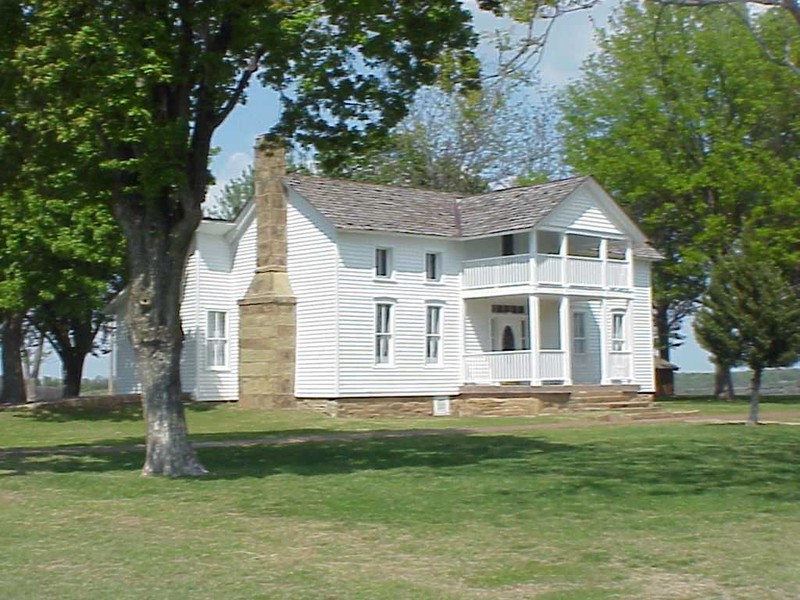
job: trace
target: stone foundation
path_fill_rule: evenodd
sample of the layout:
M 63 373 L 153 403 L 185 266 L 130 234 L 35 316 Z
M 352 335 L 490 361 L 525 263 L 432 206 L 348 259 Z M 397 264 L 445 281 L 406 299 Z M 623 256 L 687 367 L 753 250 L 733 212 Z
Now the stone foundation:
M 375 398 L 348 398 L 332 399 L 298 398 L 295 405 L 299 408 L 325 414 L 332 417 L 376 418 L 387 417 L 428 417 L 433 416 L 434 397 L 377 397 Z M 524 416 L 535 416 L 544 412 L 552 412 L 565 409 L 570 395 L 566 394 L 548 394 L 541 397 L 525 396 L 504 398 L 460 396 L 450 397 L 450 416 L 459 417 Z

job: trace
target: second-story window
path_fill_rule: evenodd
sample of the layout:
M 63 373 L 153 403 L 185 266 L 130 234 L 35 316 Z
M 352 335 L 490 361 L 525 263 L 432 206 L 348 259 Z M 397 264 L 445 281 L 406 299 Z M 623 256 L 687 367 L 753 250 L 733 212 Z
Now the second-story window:
M 507 235 L 503 235 L 501 238 L 501 255 L 506 256 L 514 255 L 514 236 L 511 234 Z
M 441 255 L 437 253 L 426 253 L 425 258 L 425 277 L 427 281 L 439 281 L 441 277 Z
M 375 248 L 375 263 L 374 267 L 375 276 L 381 278 L 390 278 L 392 275 L 392 263 L 391 265 L 392 257 L 391 250 L 387 248 Z

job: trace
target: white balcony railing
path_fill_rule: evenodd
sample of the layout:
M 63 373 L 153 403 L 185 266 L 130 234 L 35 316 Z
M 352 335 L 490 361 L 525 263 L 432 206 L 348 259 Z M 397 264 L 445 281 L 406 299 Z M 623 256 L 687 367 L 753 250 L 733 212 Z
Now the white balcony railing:
M 465 289 L 471 289 L 526 284 L 530 282 L 529 264 L 530 258 L 529 254 L 514 255 L 464 261 L 463 266 L 463 285 Z
M 604 285 L 603 269 L 606 269 L 605 283 L 606 287 L 621 288 L 628 288 L 630 263 L 621 261 L 604 260 L 597 258 L 577 257 L 546 254 L 539 254 L 536 258 L 538 284 L 557 286 L 567 285 L 600 288 Z M 530 284 L 530 254 L 515 255 L 463 261 L 463 289 L 477 289 Z
M 537 257 L 537 271 L 539 283 L 561 285 L 563 281 L 563 257 L 558 255 L 540 254 Z
M 613 381 L 626 382 L 631 380 L 631 352 L 626 352 L 614 351 L 609 354 L 609 378 Z
M 628 273 L 629 275 L 629 266 L 627 262 L 612 260 L 607 261 L 607 277 L 606 286 L 614 288 L 627 288 L 629 285 Z
M 603 260 L 596 258 L 568 257 L 567 280 L 568 284 L 595 287 L 601 287 L 603 276 Z
M 496 352 L 467 354 L 464 358 L 464 368 L 465 383 L 498 383 L 516 381 L 531 381 L 531 351 L 507 351 L 505 352 Z

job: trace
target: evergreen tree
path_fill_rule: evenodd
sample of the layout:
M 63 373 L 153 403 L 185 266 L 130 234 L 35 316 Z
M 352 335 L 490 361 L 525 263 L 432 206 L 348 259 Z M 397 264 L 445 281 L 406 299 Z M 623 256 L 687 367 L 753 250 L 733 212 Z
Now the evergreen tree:
M 797 360 L 800 353 L 800 303 L 797 292 L 788 282 L 779 268 L 752 250 L 732 254 L 718 262 L 712 270 L 710 284 L 701 301 L 702 307 L 696 316 L 695 329 L 700 343 L 715 356 L 715 361 L 726 366 L 745 364 L 752 372 L 748 423 L 758 423 L 758 408 L 762 373 L 765 368 L 788 366 Z

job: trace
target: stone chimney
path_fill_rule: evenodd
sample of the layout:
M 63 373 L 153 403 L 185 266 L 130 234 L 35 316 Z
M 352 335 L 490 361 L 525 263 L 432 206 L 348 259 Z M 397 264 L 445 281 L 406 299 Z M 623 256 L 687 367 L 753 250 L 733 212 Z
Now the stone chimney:
M 286 198 L 282 180 L 285 175 L 285 153 L 282 140 L 259 135 L 254 148 L 254 174 L 257 235 L 257 262 L 255 274 L 247 293 L 239 302 L 240 315 L 239 330 L 239 405 L 266 408 L 285 408 L 294 406 L 294 379 L 296 324 L 296 300 L 291 289 L 287 272 L 287 253 Z

